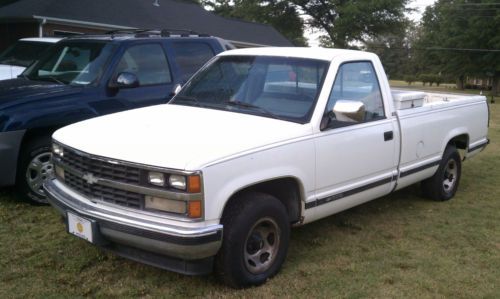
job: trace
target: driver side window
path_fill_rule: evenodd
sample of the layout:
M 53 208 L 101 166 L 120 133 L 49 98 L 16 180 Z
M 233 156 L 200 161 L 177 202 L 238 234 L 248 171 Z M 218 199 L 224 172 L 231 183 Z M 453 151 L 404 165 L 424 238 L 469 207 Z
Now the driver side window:
M 143 44 L 141 45 L 136 45 L 132 46 L 126 50 L 116 68 L 114 75 L 115 79 L 121 72 L 127 72 L 135 74 L 137 77 L 141 86 L 163 84 L 172 82 L 169 65 L 161 45 L 157 44 Z
M 363 62 L 351 62 L 342 64 L 339 68 L 328 102 L 325 113 L 328 123 L 327 127 L 338 127 L 384 119 L 385 115 L 382 97 L 377 77 L 375 71 L 371 62 L 361 61 Z M 347 118 L 334 110 L 336 105 L 341 106 L 362 107 L 359 111 L 360 117 L 351 118 Z

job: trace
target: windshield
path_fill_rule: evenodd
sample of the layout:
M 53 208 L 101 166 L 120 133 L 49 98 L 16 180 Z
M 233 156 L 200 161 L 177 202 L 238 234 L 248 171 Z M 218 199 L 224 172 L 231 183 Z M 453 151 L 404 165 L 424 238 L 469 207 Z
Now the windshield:
M 319 60 L 296 58 L 264 56 L 221 56 L 195 75 L 170 103 L 203 107 L 264 116 L 301 123 L 309 123 L 329 62 Z
M 96 82 L 102 74 L 104 67 L 110 56 L 114 47 L 110 44 L 103 41 L 69 41 L 56 44 L 45 56 L 26 70 L 22 75 L 31 80 L 36 80 L 51 81 L 62 84 L 83 85 L 91 84 Z
M 54 45 L 53 43 L 44 42 L 28 41 L 18 41 L 4 51 L 0 55 L 0 64 L 12 65 L 26 67 L 28 66 L 42 54 L 45 50 Z

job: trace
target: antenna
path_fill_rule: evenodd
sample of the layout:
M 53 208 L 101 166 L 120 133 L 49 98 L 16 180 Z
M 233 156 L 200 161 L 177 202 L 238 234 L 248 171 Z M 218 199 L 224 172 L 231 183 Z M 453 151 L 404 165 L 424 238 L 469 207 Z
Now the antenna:
M 159 7 L 160 6 L 159 1 L 160 0 L 154 0 L 153 5 L 154 6 Z

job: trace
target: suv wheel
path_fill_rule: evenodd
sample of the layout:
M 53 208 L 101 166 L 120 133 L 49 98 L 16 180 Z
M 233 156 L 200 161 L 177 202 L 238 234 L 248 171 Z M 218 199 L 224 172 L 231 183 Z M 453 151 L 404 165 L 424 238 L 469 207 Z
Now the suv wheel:
M 43 182 L 53 174 L 53 167 L 51 161 L 50 143 L 48 138 L 39 138 L 28 142 L 21 152 L 20 160 L 17 171 L 17 188 L 19 195 L 30 200 L 32 203 L 41 204 L 48 204 L 43 187 Z

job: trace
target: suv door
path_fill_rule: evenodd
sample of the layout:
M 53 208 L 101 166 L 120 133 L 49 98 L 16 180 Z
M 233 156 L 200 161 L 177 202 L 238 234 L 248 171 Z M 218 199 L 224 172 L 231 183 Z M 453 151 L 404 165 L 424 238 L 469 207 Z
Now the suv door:
M 113 81 L 122 73 L 132 73 L 138 78 L 139 86 L 131 88 L 114 88 L 110 90 L 110 96 L 116 99 L 127 103 L 130 108 L 134 108 L 165 103 L 170 99 L 174 85 L 170 65 L 163 47 L 160 42 L 151 42 L 149 43 L 136 43 L 129 46 L 123 53 L 116 66 L 111 79 Z
M 376 72 L 370 61 L 355 61 L 342 64 L 339 68 L 336 77 L 327 105 L 321 131 L 316 139 L 316 179 L 317 201 L 306 204 L 306 208 L 333 202 L 337 202 L 320 211 L 331 212 L 337 207 L 347 208 L 390 192 L 396 175 L 396 143 L 393 135 L 395 124 L 393 118 L 387 118 L 384 111 L 383 100 Z M 353 119 L 344 117 L 339 113 L 334 112 L 335 104 L 364 107 Z

